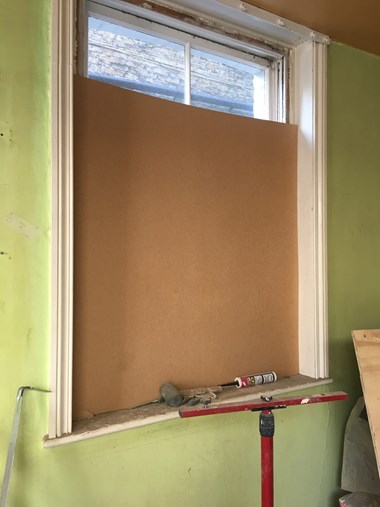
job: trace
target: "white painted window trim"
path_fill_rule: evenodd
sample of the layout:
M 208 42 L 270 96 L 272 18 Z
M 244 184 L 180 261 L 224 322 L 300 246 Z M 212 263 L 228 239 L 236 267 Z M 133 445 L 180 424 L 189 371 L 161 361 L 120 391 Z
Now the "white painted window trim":
M 294 47 L 294 107 L 291 120 L 299 126 L 298 185 L 299 255 L 299 309 L 300 373 L 315 378 L 326 378 L 328 373 L 326 254 L 326 44 L 328 38 L 318 36 L 317 40 L 314 32 L 304 29 L 298 47 Z M 73 333 L 72 329 L 73 309 L 73 87 L 75 0 L 52 0 L 52 220 L 51 383 L 49 426 L 49 439 L 72 433 L 72 355 Z M 246 4 L 239 2 L 236 8 L 247 7 L 250 15 L 257 14 L 257 10 L 252 11 Z M 291 26 L 296 33 L 297 26 L 282 19 L 280 25 Z M 218 1 L 234 9 L 234 0 Z M 274 14 L 264 20 L 274 22 Z M 307 41 L 306 32 L 311 36 Z
M 51 366 L 49 422 L 49 437 L 51 438 L 71 432 L 72 424 L 72 352 L 73 334 L 72 330 L 73 310 L 73 72 L 74 52 L 75 0 L 52 0 L 51 36 L 51 85 L 52 163 L 51 188 L 52 192 L 51 211 L 52 229 L 51 244 Z
M 294 83 L 294 119 L 299 128 L 298 145 L 298 245 L 299 267 L 299 355 L 300 373 L 315 378 L 326 378 L 328 374 L 327 282 L 326 191 L 326 117 L 327 95 L 327 45 L 311 41 L 303 43 L 295 49 L 294 66 L 295 70 Z

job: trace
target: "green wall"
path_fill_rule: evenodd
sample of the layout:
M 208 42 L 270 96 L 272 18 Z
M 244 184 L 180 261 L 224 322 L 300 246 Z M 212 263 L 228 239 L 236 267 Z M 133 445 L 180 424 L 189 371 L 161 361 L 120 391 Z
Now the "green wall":
M 328 178 L 329 302 L 331 353 L 331 372 L 336 380 L 331 389 L 347 389 L 353 397 L 350 402 L 291 409 L 276 415 L 275 463 L 277 504 L 283 507 L 325 507 L 337 505 L 343 431 L 349 410 L 359 393 L 359 383 L 350 335 L 351 328 L 380 327 L 379 303 L 380 299 L 380 230 L 378 226 L 380 215 L 380 93 L 380 58 L 335 43 L 329 50 L 329 174 Z M 259 504 L 260 491 L 258 414 L 240 414 L 164 423 L 53 449 L 43 449 L 41 438 L 47 431 L 47 399 L 44 395 L 27 391 L 8 505 L 16 507 L 178 507 L 230 507 Z M 4 467 L 17 387 L 24 384 L 49 386 L 49 214 L 50 210 L 49 75 L 49 2 L 45 0 L 0 0 L 0 128 L 0 251 L 8 252 L 0 258 L 0 475 Z M 15 225 L 15 215 L 38 228 L 25 236 Z

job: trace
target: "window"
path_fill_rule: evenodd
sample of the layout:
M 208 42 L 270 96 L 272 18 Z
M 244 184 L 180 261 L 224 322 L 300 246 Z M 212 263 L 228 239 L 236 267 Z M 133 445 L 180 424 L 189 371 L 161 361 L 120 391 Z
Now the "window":
M 186 4 L 201 11 L 200 20 L 205 19 L 203 13 L 215 15 L 223 26 L 230 18 L 235 25 L 241 23 L 243 33 L 249 33 L 262 43 L 257 54 L 260 58 L 273 55 L 276 69 L 269 77 L 269 91 L 275 89 L 273 104 L 269 104 L 269 110 L 283 111 L 284 97 L 290 97 L 287 115 L 299 126 L 298 153 L 298 210 L 299 264 L 299 349 L 300 373 L 316 378 L 324 378 L 328 376 L 327 345 L 325 218 L 325 159 L 326 45 L 328 37 L 272 15 L 243 2 L 237 7 L 233 0 L 212 1 L 204 0 L 164 2 L 186 12 Z M 75 0 L 53 0 L 52 19 L 52 270 L 52 319 L 51 384 L 49 437 L 53 438 L 71 432 L 72 336 L 73 197 L 72 162 L 73 139 L 72 134 L 72 74 L 74 66 L 74 38 Z M 157 23 L 161 15 L 151 7 L 160 2 L 149 2 L 150 9 L 131 7 L 131 14 L 139 14 L 141 10 L 153 14 Z M 283 65 L 279 70 L 279 48 L 283 48 L 283 54 L 290 50 L 291 58 L 288 63 L 282 59 Z M 282 75 L 292 74 L 291 86 L 276 86 Z M 103 4 L 115 6 L 130 6 L 127 2 L 116 0 L 102 0 Z M 224 43 L 215 29 L 213 42 Z M 194 49 L 215 55 L 216 53 L 205 48 L 195 47 Z M 199 36 L 204 28 L 197 27 L 195 35 Z M 246 39 L 238 45 L 246 47 Z M 273 41 L 266 45 L 264 40 Z M 193 11 L 188 17 L 195 16 Z M 157 34 L 158 38 L 167 39 Z
M 88 39 L 88 77 L 126 88 L 150 94 L 154 96 L 205 108 L 259 118 L 268 118 L 265 96 L 265 68 L 256 64 L 252 64 L 242 58 L 233 58 L 231 49 L 226 55 L 194 48 L 189 44 L 179 44 L 173 41 L 90 17 Z
M 277 108 L 278 97 L 283 95 L 284 82 L 277 77 L 282 75 L 282 70 L 285 64 L 284 51 L 268 54 L 262 50 L 259 57 L 255 44 L 244 45 L 244 50 L 238 42 L 227 35 L 219 36 L 220 43 L 212 40 L 214 34 L 210 30 L 201 37 L 196 35 L 93 3 L 88 1 L 87 66 L 88 77 L 118 86 L 158 97 L 199 107 L 256 118 L 283 121 L 284 117 L 282 108 Z

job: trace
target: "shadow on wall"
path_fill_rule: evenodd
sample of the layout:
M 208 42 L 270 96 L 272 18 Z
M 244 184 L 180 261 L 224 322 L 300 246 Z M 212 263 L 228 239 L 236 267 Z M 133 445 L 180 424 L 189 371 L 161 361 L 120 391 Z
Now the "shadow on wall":
M 360 377 L 353 344 L 351 336 L 337 338 L 335 339 L 330 339 L 329 351 L 330 375 L 334 381 L 334 389 L 339 387 L 343 389 L 349 391 L 350 399 L 353 406 L 361 394 Z

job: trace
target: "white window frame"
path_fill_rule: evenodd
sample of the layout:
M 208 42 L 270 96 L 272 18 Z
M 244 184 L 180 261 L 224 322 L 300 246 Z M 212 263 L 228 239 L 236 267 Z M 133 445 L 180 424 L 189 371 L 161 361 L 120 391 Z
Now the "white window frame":
M 190 71 L 191 67 L 191 49 L 197 49 L 236 61 L 252 64 L 265 72 L 266 90 L 266 104 L 265 119 L 276 121 L 285 121 L 285 111 L 282 105 L 281 95 L 282 89 L 282 80 L 279 84 L 279 79 L 285 59 L 284 51 L 276 51 L 272 49 L 268 55 L 256 55 L 254 47 L 246 42 L 233 39 L 220 33 L 215 34 L 205 29 L 196 29 L 191 25 L 187 26 L 187 32 L 181 30 L 183 23 L 170 18 L 170 25 L 159 24 L 161 17 L 154 16 L 150 19 L 138 17 L 133 14 L 113 8 L 88 0 L 86 4 L 86 16 L 106 21 L 133 30 L 140 30 L 145 33 L 166 39 L 184 46 L 185 50 L 185 83 L 184 104 L 191 105 L 191 95 L 190 91 L 191 85 Z M 84 75 L 88 76 L 88 70 L 84 65 L 80 65 Z M 126 9 L 125 4 L 119 8 Z M 87 42 L 86 34 L 84 41 Z
M 217 0 L 218 13 L 239 20 L 267 39 L 271 37 L 292 47 L 294 70 L 293 88 L 288 92 L 292 97 L 291 121 L 299 126 L 298 149 L 298 235 L 299 269 L 299 357 L 300 373 L 313 378 L 328 378 L 326 247 L 326 60 L 328 37 L 237 0 Z M 72 426 L 73 262 L 73 83 L 76 0 L 52 0 L 52 217 L 51 334 L 51 387 L 49 421 L 49 439 L 71 433 Z M 175 5 L 204 9 L 215 3 L 203 0 L 176 0 Z M 170 1 L 160 0 L 162 4 L 169 5 Z M 119 0 L 107 0 L 109 4 Z

